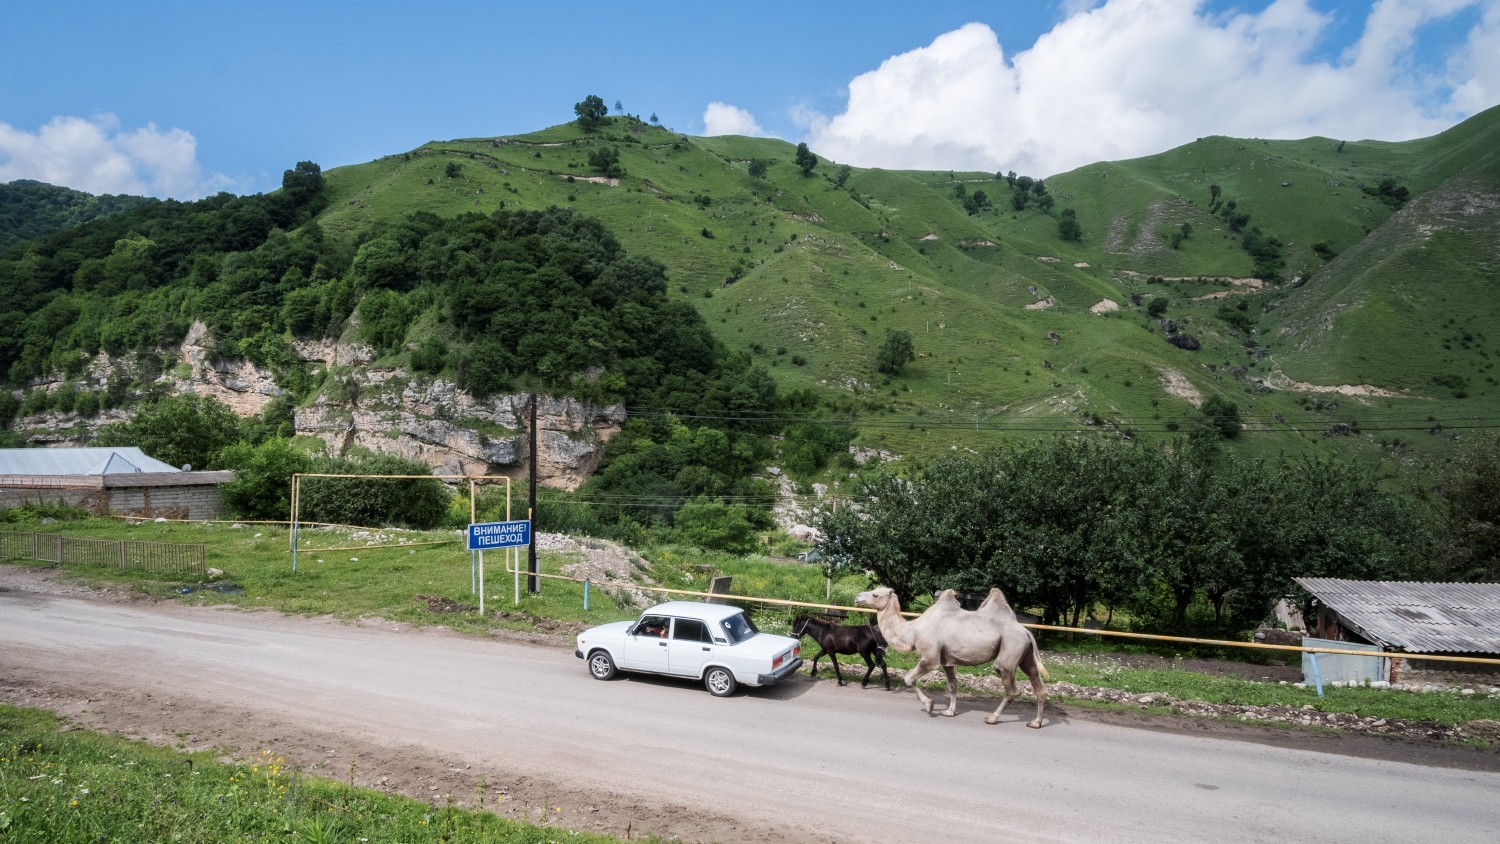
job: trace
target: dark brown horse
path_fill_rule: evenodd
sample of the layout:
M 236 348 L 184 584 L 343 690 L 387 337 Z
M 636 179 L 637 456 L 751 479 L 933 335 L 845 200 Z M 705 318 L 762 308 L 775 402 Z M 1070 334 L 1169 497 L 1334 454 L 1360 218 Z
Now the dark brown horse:
M 881 668 L 886 690 L 891 688 L 884 656 L 886 644 L 878 628 L 871 625 L 840 625 L 802 613 L 793 619 L 792 632 L 795 637 L 810 636 L 822 650 L 812 660 L 811 676 L 817 677 L 817 661 L 825 655 L 829 656 L 834 668 L 839 686 L 845 685 L 835 654 L 859 654 L 867 665 L 867 671 L 862 682 L 862 688 L 866 687 L 876 664 Z

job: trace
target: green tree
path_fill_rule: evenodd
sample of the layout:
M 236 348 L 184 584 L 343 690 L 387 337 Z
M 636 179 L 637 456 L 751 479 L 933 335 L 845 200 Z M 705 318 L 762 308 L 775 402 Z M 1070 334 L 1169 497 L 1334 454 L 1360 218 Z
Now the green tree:
M 794 158 L 794 162 L 801 170 L 804 177 L 810 176 L 813 170 L 819 162 L 817 156 L 811 152 L 806 142 L 798 143 Z
M 1500 582 L 1500 440 L 1492 436 L 1472 442 L 1458 451 L 1437 475 L 1434 499 L 1439 538 L 1434 559 L 1434 575 L 1443 580 L 1469 582 Z
M 290 512 L 290 490 L 292 474 L 309 472 L 313 462 L 311 457 L 295 447 L 286 438 L 272 438 L 256 446 L 243 442 L 232 444 L 220 453 L 223 466 L 234 471 L 233 479 L 221 487 L 222 500 L 230 512 L 241 518 L 269 520 L 287 518 Z
M 742 504 L 716 503 L 700 499 L 684 504 L 674 515 L 674 531 L 679 541 L 701 548 L 743 554 L 754 550 L 757 544 L 757 532 L 768 520 L 756 518 L 761 515 Z
M 412 321 L 418 313 L 407 297 L 391 290 L 379 289 L 370 292 L 362 299 L 358 307 L 361 339 L 383 353 L 393 352 L 401 346 Z
M 764 159 L 757 158 L 751 160 L 748 166 L 748 173 L 752 178 L 759 179 L 764 179 L 768 170 L 768 162 Z
M 281 310 L 281 317 L 288 330 L 296 337 L 311 337 L 324 330 L 328 322 L 328 313 L 323 297 L 319 291 L 312 288 L 304 287 L 288 291 L 283 300 Z
M 841 165 L 837 171 L 834 179 L 835 183 L 839 188 L 843 188 L 852 174 L 852 168 L 848 165 Z
M 140 407 L 129 421 L 103 426 L 92 444 L 100 446 L 133 446 L 141 448 L 147 455 L 175 466 L 190 465 L 195 469 L 219 469 L 218 457 L 221 451 L 240 439 L 240 421 L 229 408 L 214 398 L 189 393 L 163 398 L 155 403 Z
M 575 104 L 574 108 L 579 126 L 585 131 L 593 131 L 602 123 L 608 112 L 608 108 L 602 99 L 596 95 L 590 94 L 581 101 Z
M 1064 209 L 1060 214 L 1058 221 L 1058 231 L 1061 238 L 1066 241 L 1077 242 L 1081 241 L 1082 230 L 1073 209 Z
M 906 364 L 916 359 L 912 339 L 909 333 L 901 330 L 889 330 L 876 356 L 876 371 L 887 374 L 899 374 Z
M 294 168 L 284 171 L 281 189 L 300 202 L 321 193 L 324 187 L 324 181 L 320 166 L 310 161 L 297 162 Z
M 1169 301 L 1166 297 L 1156 296 L 1151 299 L 1146 308 L 1148 315 L 1154 318 L 1160 318 L 1166 311 L 1169 306 Z
M 590 152 L 587 160 L 589 166 L 604 175 L 611 178 L 617 178 L 624 175 L 624 171 L 621 166 L 619 152 L 612 146 L 606 145 Z
M 1224 438 L 1236 438 L 1243 428 L 1237 404 L 1217 396 L 1212 396 L 1204 401 L 1199 410 L 1210 429 Z
M 868 573 L 873 582 L 891 587 L 909 609 L 917 596 L 931 595 L 931 587 L 938 579 L 932 567 L 956 559 L 938 555 L 956 543 L 951 536 L 944 542 L 944 529 L 927 518 L 931 508 L 920 506 L 930 498 L 924 494 L 925 475 L 910 479 L 891 473 L 884 473 L 860 481 L 854 496 L 862 503 L 821 510 L 814 516 L 814 523 L 825 538 L 820 546 L 829 562 L 826 568 L 831 576 Z
M 429 529 L 440 526 L 446 518 L 450 493 L 437 478 L 309 478 L 303 484 L 299 495 L 303 518 L 307 520 L 372 527 L 399 526 L 415 529 Z M 431 468 L 421 461 L 390 455 L 317 458 L 311 466 L 312 472 L 322 474 L 407 476 L 431 474 Z

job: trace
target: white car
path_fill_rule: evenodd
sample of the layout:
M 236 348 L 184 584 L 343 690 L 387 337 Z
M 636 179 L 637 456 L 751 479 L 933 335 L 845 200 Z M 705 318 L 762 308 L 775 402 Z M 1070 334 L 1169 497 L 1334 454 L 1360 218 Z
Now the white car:
M 703 681 L 710 694 L 722 697 L 732 694 L 739 685 L 760 686 L 775 684 L 796 670 L 801 663 L 799 639 L 759 632 L 741 609 L 725 605 L 682 601 L 673 601 L 651 607 L 638 620 L 609 623 L 591 628 L 577 635 L 576 656 L 585 660 L 591 675 L 600 681 L 614 678 L 619 671 L 651 673 Z

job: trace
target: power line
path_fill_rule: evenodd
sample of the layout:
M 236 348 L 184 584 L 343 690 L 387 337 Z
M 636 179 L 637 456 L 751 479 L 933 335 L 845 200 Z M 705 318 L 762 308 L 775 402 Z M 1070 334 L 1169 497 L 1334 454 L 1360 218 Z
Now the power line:
M 638 418 L 666 418 L 715 422 L 797 424 L 877 429 L 960 430 L 997 433 L 1076 433 L 1114 431 L 1127 428 L 1136 433 L 1178 433 L 1183 427 L 1206 421 L 1212 423 L 1230 421 L 1236 417 L 1202 416 L 1156 418 L 1095 415 L 1096 423 L 1041 416 L 1024 416 L 1003 420 L 918 417 L 897 418 L 781 416 L 770 413 L 752 415 L 745 413 L 731 414 L 676 413 L 669 411 L 627 411 L 627 416 Z M 1267 423 L 1257 419 L 1240 418 L 1242 434 L 1305 434 L 1314 429 L 1347 424 L 1354 433 L 1403 432 L 1500 429 L 1500 418 L 1473 417 L 1447 421 L 1435 418 L 1407 416 L 1382 417 L 1351 414 L 1346 421 L 1336 418 Z

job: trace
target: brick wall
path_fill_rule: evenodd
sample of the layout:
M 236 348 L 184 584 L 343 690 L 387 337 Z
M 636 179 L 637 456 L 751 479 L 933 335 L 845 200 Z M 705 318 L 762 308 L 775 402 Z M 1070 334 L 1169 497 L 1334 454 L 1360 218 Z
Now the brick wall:
M 213 519 L 222 516 L 222 502 L 217 486 L 173 486 L 169 487 L 144 487 L 116 488 L 108 490 L 108 507 L 111 512 L 118 514 L 185 519 Z

